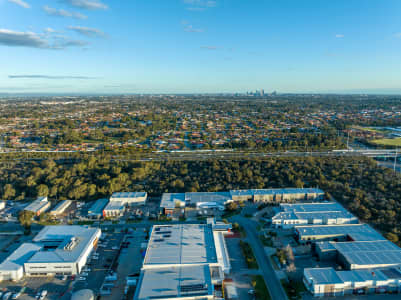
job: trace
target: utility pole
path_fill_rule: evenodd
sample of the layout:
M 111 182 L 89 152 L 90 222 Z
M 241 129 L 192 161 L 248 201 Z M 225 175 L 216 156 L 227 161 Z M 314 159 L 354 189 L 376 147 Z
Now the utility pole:
M 347 143 L 347 151 L 349 148 L 349 141 L 350 133 L 348 129 Z

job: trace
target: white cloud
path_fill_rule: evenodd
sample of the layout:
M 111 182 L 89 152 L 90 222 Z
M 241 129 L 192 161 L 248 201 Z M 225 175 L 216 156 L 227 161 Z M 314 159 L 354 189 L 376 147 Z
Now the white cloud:
M 69 29 L 87 37 L 105 37 L 105 33 L 98 29 L 86 27 L 76 26 L 69 26 L 68 29 Z
M 31 32 L 18 32 L 6 29 L 0 29 L 0 45 L 8 46 L 21 47 L 45 48 L 49 48 L 49 45 L 47 41 L 41 38 L 38 34 Z
M 199 28 L 195 28 L 191 25 L 187 24 L 189 25 L 185 25 L 184 27 L 184 31 L 189 32 L 196 33 L 200 33 L 204 32 L 204 30 Z
M 188 5 L 187 10 L 196 11 L 203 11 L 208 8 L 211 8 L 217 6 L 217 1 L 213 0 L 183 0 L 183 3 L 187 5 Z
M 215 46 L 202 46 L 199 48 L 203 49 L 208 50 L 217 50 L 217 47 Z
M 52 8 L 48 6 L 44 6 L 43 8 L 44 10 L 47 14 L 52 16 L 67 17 L 84 20 L 82 19 L 87 19 L 87 16 L 80 13 L 67 11 L 63 9 L 60 9 Z
M 335 37 L 338 38 L 344 38 L 344 34 L 336 34 Z
M 50 39 L 44 35 L 39 34 L 32 32 L 19 32 L 6 29 L 0 29 L 0 45 L 11 47 L 25 47 L 41 49 L 48 49 L 57 50 L 64 49 L 68 47 L 82 47 L 88 45 L 88 43 L 84 41 L 77 40 L 73 40 L 67 37 L 61 36 Z
M 62 76 L 44 75 L 40 75 L 32 74 L 34 75 L 29 74 L 27 75 L 9 75 L 8 78 L 13 79 L 81 79 L 79 80 L 88 79 L 96 79 L 96 77 L 80 76 Z
M 31 7 L 30 4 L 29 4 L 26 2 L 22 0 L 9 0 L 7 1 L 18 5 L 24 8 L 29 8 Z
M 59 0 L 72 6 L 84 9 L 93 10 L 104 10 L 108 9 L 108 6 L 100 1 L 101 0 Z

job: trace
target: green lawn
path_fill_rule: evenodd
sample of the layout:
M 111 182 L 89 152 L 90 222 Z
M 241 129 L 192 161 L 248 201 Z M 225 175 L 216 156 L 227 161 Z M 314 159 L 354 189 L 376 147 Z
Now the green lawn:
M 380 139 L 372 140 L 371 143 L 373 143 L 377 145 L 392 146 L 401 146 L 401 138 L 395 138 L 393 139 Z
M 246 242 L 240 241 L 240 245 L 243 256 L 244 255 L 248 269 L 258 269 L 259 267 L 255 257 L 252 249 L 250 245 Z
M 254 275 L 256 276 L 252 276 L 252 286 L 254 287 L 255 293 L 255 300 L 269 300 L 272 298 L 271 297 L 267 288 L 264 281 L 263 277 L 260 275 Z

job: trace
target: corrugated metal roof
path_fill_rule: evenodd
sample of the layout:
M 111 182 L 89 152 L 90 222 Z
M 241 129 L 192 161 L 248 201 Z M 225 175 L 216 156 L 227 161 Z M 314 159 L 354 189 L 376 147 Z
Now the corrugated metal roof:
M 343 282 L 337 274 L 337 272 L 332 268 L 306 268 L 305 270 L 304 268 L 304 273 L 307 278 L 313 281 L 314 284 L 339 284 L 343 283 Z
M 213 295 L 213 286 L 211 280 L 210 271 L 208 265 L 199 265 L 195 266 L 183 266 L 152 269 L 146 269 L 142 271 L 137 290 L 134 299 L 141 300 L 167 298 L 179 298 L 200 296 Z
M 149 242 L 146 255 L 144 262 L 144 266 L 149 265 L 178 264 L 204 264 L 213 262 L 217 262 L 216 252 L 215 247 L 212 230 L 211 226 L 198 224 L 179 224 L 175 225 L 162 225 L 154 226 L 152 232 Z
M 401 265 L 401 249 L 397 246 L 389 241 L 384 240 L 382 241 L 344 242 L 337 243 L 333 243 L 333 245 L 337 250 L 340 253 L 344 256 L 349 263 L 361 266 L 366 265 Z

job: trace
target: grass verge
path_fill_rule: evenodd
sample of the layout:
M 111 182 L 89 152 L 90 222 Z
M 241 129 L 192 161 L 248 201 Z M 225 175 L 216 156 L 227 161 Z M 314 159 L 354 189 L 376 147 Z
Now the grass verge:
M 252 276 L 252 285 L 255 291 L 255 300 L 270 300 L 272 299 L 267 288 L 263 278 L 261 275 L 254 275 L 256 276 Z
M 243 256 L 244 255 L 248 269 L 258 269 L 259 267 L 255 257 L 252 249 L 248 242 L 240 241 L 240 245 Z
M 306 290 L 304 285 L 302 281 L 292 281 L 288 282 L 284 279 L 280 279 L 281 283 L 289 299 L 302 299 L 301 293 L 305 292 Z

